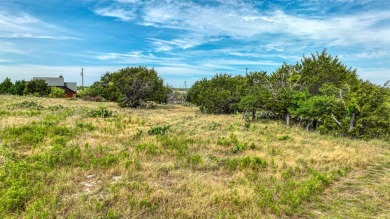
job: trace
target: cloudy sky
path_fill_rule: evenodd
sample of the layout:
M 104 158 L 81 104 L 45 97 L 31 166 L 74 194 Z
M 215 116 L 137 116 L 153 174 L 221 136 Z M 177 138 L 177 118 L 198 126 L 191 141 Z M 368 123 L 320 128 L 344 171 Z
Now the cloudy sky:
M 294 63 L 304 56 L 327 48 L 329 53 L 340 58 L 343 63 L 357 69 L 361 78 L 380 84 L 390 79 L 390 0 L 230 0 L 151 0 L 147 1 L 133 0 L 0 0 L 0 81 L 9 76 L 13 81 L 23 79 L 28 80 L 35 76 L 58 76 L 62 74 L 67 81 L 81 82 L 80 71 L 84 67 L 85 81 L 88 85 L 99 79 L 102 74 L 108 71 L 112 72 L 127 66 L 141 66 L 154 67 L 165 82 L 177 87 L 183 87 L 185 80 L 188 86 L 200 78 L 212 76 L 216 73 L 225 72 L 233 74 L 245 74 L 245 67 L 250 71 L 264 70 L 271 72 L 278 68 L 283 62 Z

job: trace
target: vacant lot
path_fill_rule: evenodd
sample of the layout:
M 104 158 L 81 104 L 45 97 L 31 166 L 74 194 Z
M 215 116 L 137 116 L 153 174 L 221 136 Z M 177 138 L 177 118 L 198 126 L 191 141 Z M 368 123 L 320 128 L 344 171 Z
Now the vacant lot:
M 310 217 L 390 218 L 390 142 L 379 141 L 365 141 L 337 138 L 304 131 L 298 128 L 288 128 L 275 121 L 259 121 L 249 124 L 242 119 L 242 115 L 206 115 L 191 107 L 164 105 L 153 110 L 123 109 L 112 103 L 98 103 L 76 100 L 7 96 L 0 96 L 0 217 L 73 218 L 120 218 L 124 217 L 161 218 L 251 218 Z

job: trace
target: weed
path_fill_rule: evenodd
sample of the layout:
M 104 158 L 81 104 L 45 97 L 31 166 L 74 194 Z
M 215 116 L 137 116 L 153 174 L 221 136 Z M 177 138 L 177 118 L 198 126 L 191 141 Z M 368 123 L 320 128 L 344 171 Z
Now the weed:
M 149 131 L 148 130 L 148 135 L 163 135 L 170 129 L 170 125 L 167 125 L 163 126 L 151 127 Z
M 44 107 L 36 102 L 34 101 L 24 101 L 16 104 L 14 104 L 14 107 L 21 108 L 26 108 L 31 109 L 40 110 L 44 109 Z
M 178 154 L 183 155 L 187 153 L 189 146 L 189 145 L 194 144 L 195 141 L 193 139 L 178 137 L 171 137 L 173 138 L 163 135 L 158 137 L 158 139 L 162 146 L 165 148 L 178 152 Z
M 203 164 L 203 160 L 201 156 L 197 154 L 195 155 L 191 155 L 186 158 L 186 160 L 187 164 L 191 167 L 195 167 L 201 164 L 202 162 Z
M 236 136 L 234 134 L 230 134 L 229 138 L 227 138 L 223 137 L 218 139 L 217 143 L 218 145 L 227 146 L 236 145 L 238 144 L 238 140 Z
M 222 164 L 227 167 L 230 171 L 233 171 L 239 169 L 241 170 L 249 168 L 249 169 L 256 170 L 263 168 L 267 166 L 267 164 L 265 160 L 259 157 L 252 157 L 246 156 L 242 158 L 238 158 L 222 160 Z
M 284 136 L 279 136 L 278 135 L 277 140 L 282 141 L 286 141 L 291 139 L 291 137 L 287 135 L 282 135 Z
M 113 113 L 112 112 L 112 111 L 107 109 L 106 107 L 102 106 L 101 106 L 97 109 L 89 110 L 87 113 L 88 116 L 91 117 L 99 117 L 106 118 L 111 117 Z
M 82 129 L 86 129 L 87 131 L 91 131 L 95 130 L 95 127 L 91 124 L 93 123 L 86 123 L 79 121 L 76 122 L 76 127 Z
M 159 150 L 157 146 L 157 145 L 150 143 L 144 143 L 142 144 L 138 144 L 135 146 L 135 150 L 138 152 L 144 152 L 149 155 L 156 155 L 161 152 Z
M 243 151 L 244 149 L 245 151 L 246 146 L 247 145 L 243 143 L 239 143 L 234 146 L 233 147 L 231 151 L 233 154 L 236 154 Z
M 135 135 L 133 137 L 134 140 L 138 140 L 142 137 L 143 131 L 139 129 L 137 129 L 137 131 Z
M 216 122 L 212 122 L 212 123 L 208 125 L 208 130 L 216 130 L 220 128 L 221 126 L 221 124 Z

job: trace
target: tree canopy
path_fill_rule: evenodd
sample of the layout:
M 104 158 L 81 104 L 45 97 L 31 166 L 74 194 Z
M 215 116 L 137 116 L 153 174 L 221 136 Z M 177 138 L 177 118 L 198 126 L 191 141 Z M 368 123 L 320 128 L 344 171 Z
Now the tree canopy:
M 250 111 L 254 120 L 257 111 L 269 112 L 273 117 L 285 120 L 286 124 L 294 123 L 307 129 L 318 130 L 324 133 L 332 133 L 336 135 L 366 138 L 384 137 L 388 139 L 390 132 L 390 88 L 386 86 L 379 86 L 358 78 L 355 70 L 341 63 L 337 56 L 332 56 L 325 50 L 319 53 L 312 54 L 308 57 L 303 57 L 301 61 L 293 65 L 285 63 L 278 69 L 270 74 L 263 72 L 251 72 L 244 77 L 225 74 L 217 74 L 214 78 L 197 81 L 190 89 L 188 95 L 188 100 L 200 107 L 201 111 L 208 113 L 231 113 L 239 111 L 244 113 Z

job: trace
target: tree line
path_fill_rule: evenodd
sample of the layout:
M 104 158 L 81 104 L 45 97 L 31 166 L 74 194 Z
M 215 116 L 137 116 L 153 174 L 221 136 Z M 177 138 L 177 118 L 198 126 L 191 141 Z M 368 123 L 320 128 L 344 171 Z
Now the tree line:
M 250 115 L 249 120 L 255 120 L 258 116 L 284 120 L 287 126 L 294 124 L 301 126 L 308 130 L 318 130 L 323 133 L 330 133 L 340 136 L 348 136 L 360 138 L 389 138 L 390 130 L 390 90 L 387 82 L 383 87 L 358 78 L 355 70 L 341 63 L 338 57 L 333 57 L 324 50 L 320 53 L 312 54 L 293 65 L 285 63 L 278 69 L 270 74 L 263 72 L 251 72 L 245 75 L 232 76 L 228 74 L 218 74 L 209 80 L 205 78 L 198 81 L 190 88 L 187 97 L 188 101 L 198 106 L 203 113 L 226 114 L 238 112 L 243 112 Z
M 58 98 L 65 97 L 65 92 L 63 89 L 56 87 L 49 87 L 45 80 L 37 79 L 29 81 L 28 82 L 24 80 L 18 80 L 13 83 L 10 78 L 6 77 L 4 80 L 0 85 L 0 94 L 7 94 L 23 96 L 24 95 L 42 96 L 46 96 Z

